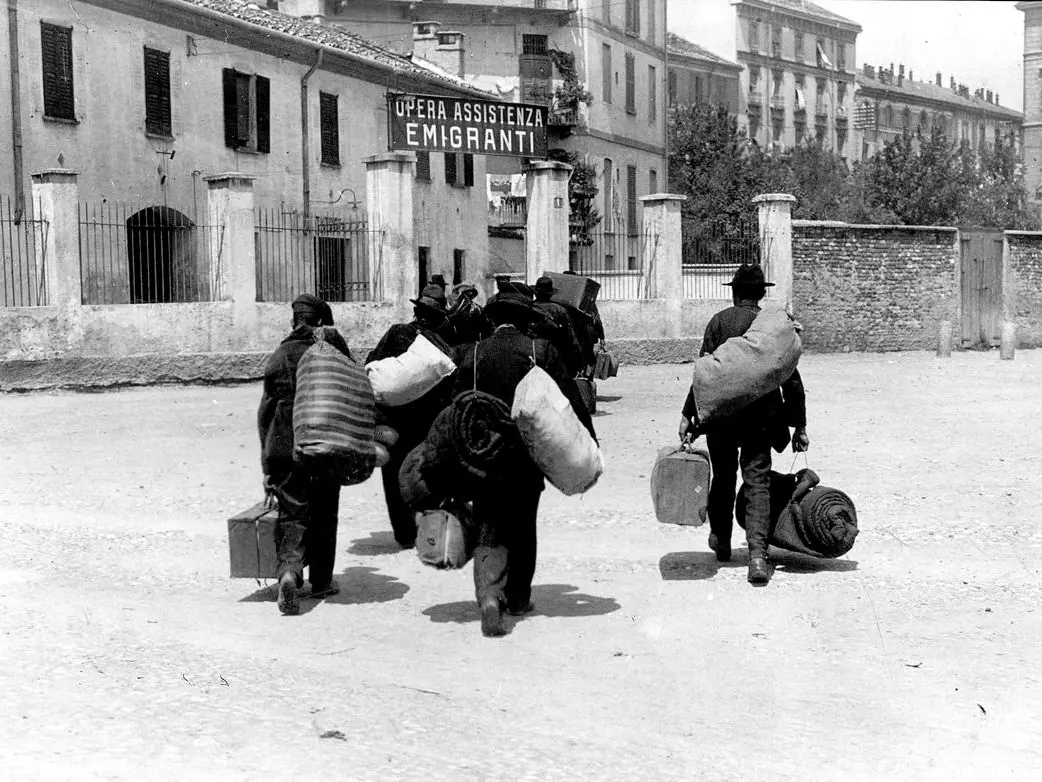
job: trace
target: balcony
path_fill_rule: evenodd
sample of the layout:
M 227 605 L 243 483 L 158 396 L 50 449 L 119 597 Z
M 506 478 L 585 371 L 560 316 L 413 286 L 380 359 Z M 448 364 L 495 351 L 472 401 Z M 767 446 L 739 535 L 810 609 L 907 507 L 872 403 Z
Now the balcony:
M 549 131 L 555 133 L 563 138 L 570 136 L 573 128 L 577 127 L 580 123 L 580 114 L 577 108 L 568 108 L 551 106 L 548 111 L 548 115 L 547 122 Z
M 755 107 L 759 108 L 762 104 L 762 96 L 759 91 L 750 91 L 747 98 L 747 104 L 751 107 Z

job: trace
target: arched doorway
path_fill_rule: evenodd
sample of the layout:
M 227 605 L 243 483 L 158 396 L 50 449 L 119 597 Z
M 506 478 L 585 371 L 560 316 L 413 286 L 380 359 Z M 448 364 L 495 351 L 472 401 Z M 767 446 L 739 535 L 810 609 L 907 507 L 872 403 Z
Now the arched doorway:
M 186 273 L 193 268 L 192 259 L 194 224 L 187 216 L 172 208 L 160 206 L 151 206 L 138 211 L 126 220 L 130 298 L 131 303 L 161 303 L 191 300 L 185 278 Z

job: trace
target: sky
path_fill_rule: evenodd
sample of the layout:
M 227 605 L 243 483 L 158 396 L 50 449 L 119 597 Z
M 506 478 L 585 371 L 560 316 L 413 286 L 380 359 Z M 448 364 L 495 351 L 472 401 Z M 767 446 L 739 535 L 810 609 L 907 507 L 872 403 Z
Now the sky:
M 812 0 L 815 4 L 858 23 L 863 28 L 856 41 L 856 60 L 859 71 L 865 63 L 876 66 L 903 63 L 919 81 L 933 80 L 937 71 L 942 72 L 942 83 L 947 86 L 952 75 L 972 91 L 979 87 L 998 92 L 1002 105 L 1021 111 L 1023 107 L 1023 81 L 1022 77 L 1024 16 L 1012 0 L 965 1 L 955 0 Z M 729 59 L 734 59 L 734 9 L 728 0 L 668 0 L 668 29 Z

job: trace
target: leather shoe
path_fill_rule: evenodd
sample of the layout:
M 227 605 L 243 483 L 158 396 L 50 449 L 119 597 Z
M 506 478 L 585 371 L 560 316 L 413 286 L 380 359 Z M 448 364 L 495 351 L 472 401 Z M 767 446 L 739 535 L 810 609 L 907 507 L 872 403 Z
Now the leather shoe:
M 721 542 L 714 533 L 710 533 L 708 544 L 710 548 L 716 555 L 717 562 L 729 562 L 731 559 L 731 549 L 730 542 Z
M 530 613 L 534 610 L 534 603 L 530 601 L 521 605 L 511 605 L 508 603 L 506 610 L 507 613 L 512 616 L 521 616 Z
M 277 605 L 280 612 L 284 615 L 294 615 L 299 614 L 299 603 L 297 593 L 297 587 L 295 574 L 285 572 L 278 582 L 277 601 Z
M 481 603 L 481 626 L 482 634 L 486 637 L 499 637 L 506 634 L 506 629 L 503 623 L 502 608 L 499 601 L 495 599 L 487 599 Z
M 765 557 L 753 557 L 749 559 L 748 570 L 748 581 L 753 584 L 764 585 L 768 583 L 770 579 L 770 574 Z
M 313 598 L 320 598 L 339 594 L 340 590 L 339 584 L 335 579 L 331 579 L 323 584 L 318 584 L 312 583 L 310 597 Z

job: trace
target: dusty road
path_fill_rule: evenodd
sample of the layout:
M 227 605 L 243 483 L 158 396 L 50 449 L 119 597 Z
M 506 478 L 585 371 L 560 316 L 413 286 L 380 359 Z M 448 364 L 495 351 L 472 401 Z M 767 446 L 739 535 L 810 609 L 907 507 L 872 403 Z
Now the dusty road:
M 253 418 L 260 387 L 140 389 L 92 395 L 64 393 L 0 397 L 0 506 L 6 558 L 0 577 L 0 777 L 7 779 L 621 779 L 1027 779 L 1042 769 L 1040 620 L 1042 352 L 1021 352 L 1014 362 L 1000 362 L 995 352 L 960 354 L 945 362 L 927 354 L 806 356 L 801 364 L 810 395 L 811 467 L 857 502 L 862 533 L 847 559 L 824 563 L 780 553 L 771 585 L 757 590 L 745 583 L 745 554 L 719 570 L 706 547 L 707 530 L 661 526 L 653 518 L 647 480 L 657 447 L 672 442 L 688 366 L 624 367 L 619 378 L 601 384 L 599 427 L 609 470 L 593 492 L 571 500 L 548 488 L 542 505 L 535 616 L 518 621 L 505 639 L 481 638 L 469 571 L 433 572 L 392 544 L 376 479 L 343 494 L 337 570 L 344 591 L 334 599 L 307 602 L 300 617 L 280 617 L 267 590 L 227 576 L 226 517 L 258 500 L 260 480 Z M 788 452 L 775 460 L 783 471 L 793 462 Z

